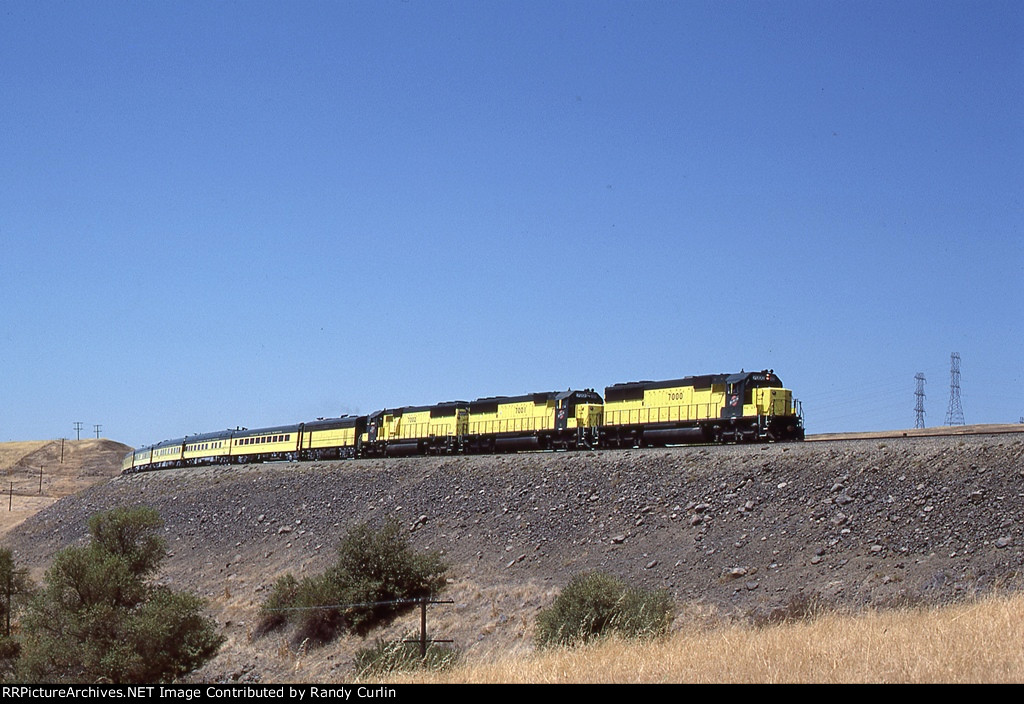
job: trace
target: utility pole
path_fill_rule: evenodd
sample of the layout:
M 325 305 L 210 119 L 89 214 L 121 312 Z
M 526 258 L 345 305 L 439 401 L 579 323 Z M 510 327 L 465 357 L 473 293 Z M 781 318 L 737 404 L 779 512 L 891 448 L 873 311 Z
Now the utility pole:
M 99 424 L 94 424 L 94 428 L 96 439 L 100 439 L 100 433 L 102 426 Z
M 949 426 L 956 425 L 965 425 L 963 410 L 961 405 L 960 392 L 960 355 L 955 352 L 951 354 L 950 389 L 950 397 L 949 404 L 945 420 L 945 425 Z
M 915 375 L 916 385 L 915 396 L 916 400 L 915 409 L 916 414 L 915 425 L 915 429 L 921 429 L 925 428 L 925 414 L 924 401 L 925 397 L 924 386 L 926 381 L 924 373 L 919 372 Z
M 76 437 L 80 442 L 80 435 L 83 423 L 83 422 L 79 421 L 75 421 L 74 425 L 76 432 Z

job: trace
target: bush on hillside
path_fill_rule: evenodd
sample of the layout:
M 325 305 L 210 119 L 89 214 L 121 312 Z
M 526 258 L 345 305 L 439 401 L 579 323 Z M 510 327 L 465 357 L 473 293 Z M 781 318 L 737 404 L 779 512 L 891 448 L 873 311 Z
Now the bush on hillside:
M 261 636 L 284 625 L 288 620 L 288 610 L 298 603 L 298 581 L 290 572 L 279 577 L 272 588 L 270 594 L 261 606 L 260 613 L 260 621 L 256 629 L 256 635 Z
M 388 622 L 411 605 L 393 602 L 432 596 L 444 586 L 445 566 L 438 553 L 418 553 L 412 549 L 395 520 L 379 529 L 362 524 L 351 527 L 339 545 L 337 561 L 322 574 L 300 579 L 288 574 L 278 579 L 270 595 L 261 608 L 262 619 L 258 631 L 264 633 L 286 624 L 297 625 L 295 640 L 320 644 L 328 642 L 341 631 L 364 635 L 375 626 Z
M 92 541 L 88 546 L 68 548 L 57 554 L 45 577 L 45 585 L 32 602 L 21 624 L 24 636 L 18 675 L 21 681 L 56 683 L 145 683 L 168 682 L 201 666 L 215 654 L 223 641 L 212 620 L 202 615 L 203 599 L 149 583 L 146 578 L 155 573 L 166 554 L 166 546 L 156 533 L 162 523 L 157 512 L 148 508 L 121 508 L 92 517 L 89 524 Z
M 573 577 L 551 606 L 538 614 L 536 625 L 536 641 L 539 646 L 576 645 L 613 632 L 624 637 L 639 638 L 652 637 L 666 634 L 671 623 L 673 607 L 669 594 L 666 590 L 651 591 L 627 587 L 622 581 L 608 574 L 597 572 L 588 572 Z

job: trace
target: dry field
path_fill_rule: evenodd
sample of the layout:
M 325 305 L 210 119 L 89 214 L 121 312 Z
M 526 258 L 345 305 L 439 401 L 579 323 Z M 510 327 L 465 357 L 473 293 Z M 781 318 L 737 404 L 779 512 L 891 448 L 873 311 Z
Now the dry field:
M 737 622 L 710 626 L 699 621 L 664 640 L 648 643 L 609 639 L 585 648 L 551 650 L 468 663 L 448 672 L 429 675 L 414 674 L 391 677 L 385 683 L 936 683 L 987 683 L 1024 682 L 1024 596 L 991 596 L 971 603 L 928 609 L 871 611 L 858 615 L 825 613 L 808 620 L 760 628 Z

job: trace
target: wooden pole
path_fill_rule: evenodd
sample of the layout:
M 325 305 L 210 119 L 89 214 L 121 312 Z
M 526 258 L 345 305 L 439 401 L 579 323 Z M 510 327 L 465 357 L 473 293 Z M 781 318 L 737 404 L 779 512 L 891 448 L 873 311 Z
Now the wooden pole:
M 421 659 L 425 661 L 426 657 L 427 638 L 426 635 L 426 611 L 428 600 L 425 596 L 421 601 L 421 623 L 420 646 L 420 651 Z

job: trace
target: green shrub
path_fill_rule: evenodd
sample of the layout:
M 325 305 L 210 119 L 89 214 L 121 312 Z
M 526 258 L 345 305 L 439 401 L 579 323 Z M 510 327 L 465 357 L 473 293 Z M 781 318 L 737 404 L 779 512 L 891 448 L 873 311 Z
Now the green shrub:
M 270 594 L 261 606 L 260 615 L 261 619 L 256 631 L 256 635 L 263 635 L 284 625 L 288 619 L 286 611 L 297 604 L 298 582 L 292 574 L 288 573 L 278 578 L 275 583 Z
M 376 676 L 397 672 L 412 671 L 422 668 L 435 671 L 449 668 L 458 662 L 460 655 L 457 649 L 432 643 L 427 645 L 425 658 L 421 657 L 419 644 L 404 641 L 388 642 L 378 639 L 374 646 L 358 650 L 355 655 L 355 666 L 357 677 Z
M 621 635 L 634 638 L 656 637 L 666 634 L 671 624 L 674 605 L 668 591 L 663 589 L 653 591 L 631 588 L 624 592 L 619 603 L 616 617 L 612 619 L 611 625 L 615 632 Z
M 167 550 L 165 541 L 155 533 L 164 525 L 158 513 L 154 508 L 146 507 L 122 508 L 93 515 L 89 520 L 88 524 L 94 545 L 106 552 L 118 556 L 125 561 L 130 572 L 139 577 L 147 576 L 155 571 L 166 555 Z
M 298 583 L 296 594 L 296 604 L 299 608 L 290 612 L 291 617 L 299 625 L 294 639 L 298 642 L 307 640 L 314 644 L 322 644 L 328 642 L 347 629 L 347 624 L 344 604 L 349 601 L 348 592 L 344 583 L 325 574 L 305 578 Z
M 75 683 L 109 682 L 116 683 L 168 682 L 196 668 L 215 655 L 223 641 L 212 620 L 202 615 L 203 599 L 148 583 L 144 577 L 155 572 L 166 553 L 164 543 L 154 532 L 161 526 L 159 517 L 153 509 L 123 508 L 92 517 L 89 524 L 93 542 L 84 547 L 70 547 L 58 553 L 46 574 L 45 585 L 32 602 L 21 624 L 24 637 L 17 675 L 22 682 Z
M 617 578 L 600 572 L 588 572 L 573 577 L 550 607 L 541 611 L 537 618 L 536 641 L 539 646 L 575 645 L 612 632 L 627 637 L 653 637 L 666 633 L 672 621 L 672 601 L 666 590 L 652 591 L 630 588 Z
M 390 602 L 427 597 L 439 591 L 444 585 L 445 566 L 438 553 L 417 553 L 409 545 L 397 522 L 391 521 L 379 530 L 363 524 L 351 527 L 339 545 L 337 561 L 322 574 L 298 580 L 289 574 L 278 579 L 270 595 L 261 608 L 261 622 L 257 631 L 263 633 L 286 624 L 296 625 L 295 642 L 308 641 L 318 644 L 328 642 L 341 631 L 364 635 L 375 626 L 388 622 L 401 612 L 409 609 L 410 605 Z

